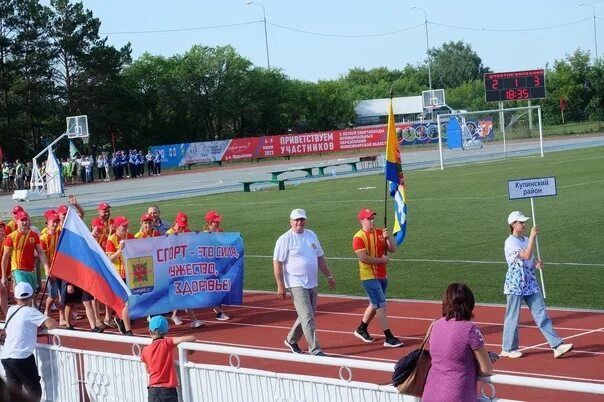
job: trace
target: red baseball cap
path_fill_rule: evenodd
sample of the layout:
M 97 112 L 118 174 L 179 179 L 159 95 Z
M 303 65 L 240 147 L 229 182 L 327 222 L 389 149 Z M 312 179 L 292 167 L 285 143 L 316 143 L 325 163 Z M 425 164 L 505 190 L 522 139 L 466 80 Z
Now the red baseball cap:
M 111 206 L 106 202 L 102 202 L 100 203 L 99 204 L 97 209 L 100 211 L 103 211 L 111 208 Z
M 104 229 L 105 228 L 105 224 L 102 218 L 100 217 L 94 217 L 96 218 L 92 219 L 91 224 L 94 228 L 95 227 Z
M 219 222 L 222 220 L 222 216 L 215 211 L 208 211 L 205 217 L 206 222 Z
M 45 218 L 47 222 L 52 222 L 57 220 L 60 221 L 60 217 L 58 213 L 54 211 L 47 211 L 47 213 L 45 213 Z
M 66 215 L 68 211 L 68 207 L 65 205 L 63 204 L 59 206 L 56 211 L 59 215 Z
M 361 209 L 358 214 L 358 219 L 361 220 L 371 218 L 371 217 L 376 215 L 376 212 L 366 208 L 365 209 Z
M 44 213 L 44 217 L 47 221 L 47 217 L 51 214 L 55 214 L 58 212 L 53 209 L 47 209 Z
M 149 214 L 147 213 L 143 213 L 140 218 L 140 222 L 149 221 L 153 221 L 153 217 Z
M 15 219 L 18 221 L 26 219 L 29 219 L 29 217 L 28 213 L 24 211 L 20 211 L 15 215 Z
M 123 216 L 117 216 L 114 220 L 113 224 L 114 224 L 115 227 L 129 224 L 129 222 L 127 218 Z
M 23 212 L 24 210 L 22 206 L 18 205 L 13 208 L 12 213 L 14 215 L 18 214 L 19 212 Z
M 178 212 L 176 218 L 175 222 L 178 227 L 182 227 L 183 228 L 188 226 L 188 216 L 183 212 Z

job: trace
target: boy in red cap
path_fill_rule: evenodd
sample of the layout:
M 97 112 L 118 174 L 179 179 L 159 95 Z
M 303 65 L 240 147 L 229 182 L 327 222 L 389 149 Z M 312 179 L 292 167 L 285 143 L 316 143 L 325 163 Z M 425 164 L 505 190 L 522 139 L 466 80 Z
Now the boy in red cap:
M 25 212 L 25 210 L 19 205 L 18 205 L 14 207 L 12 211 L 13 219 L 7 223 L 5 230 L 5 234 L 8 235 L 17 229 L 17 222 L 16 215 L 21 212 Z
M 173 226 L 166 232 L 166 235 L 170 235 L 182 233 L 187 233 L 192 232 L 188 226 L 188 216 L 183 212 L 178 212 Z M 197 328 L 203 326 L 204 324 L 203 320 L 198 320 L 193 310 L 188 308 L 187 312 L 191 321 L 191 328 Z M 171 318 L 175 325 L 182 325 L 183 323 L 181 319 L 177 316 L 178 310 L 174 310 Z
M 151 237 L 156 237 L 160 235 L 159 231 L 154 228 L 153 223 L 153 217 L 147 213 L 142 214 L 140 219 L 141 225 L 141 229 L 133 236 L 137 239 L 141 239 Z
M 205 223 L 203 231 L 209 233 L 219 233 L 225 231 L 219 226 L 222 220 L 222 216 L 215 211 L 212 210 L 207 212 L 205 216 Z M 231 318 L 223 312 L 221 304 L 213 307 L 214 312 L 216 320 L 221 321 L 226 321 Z
M 108 307 L 104 305 L 97 300 L 94 300 L 92 304 L 95 318 L 95 324 L 94 328 L 90 328 L 95 332 L 99 332 L 106 327 L 116 327 L 115 323 L 111 321 L 111 313 Z M 104 251 L 107 243 L 108 236 L 105 233 L 105 223 L 101 217 L 97 216 L 91 220 L 91 233 L 93 237 Z M 101 323 L 100 314 L 101 308 L 103 308 L 105 312 L 105 318 Z
M 0 261 L 1 263 L 4 252 L 3 241 L 4 243 L 5 235 L 6 223 L 0 220 Z M 8 308 L 8 286 L 6 287 L 0 285 L 0 301 L 7 300 L 5 305 L 4 302 L 0 302 L 0 305 L 2 305 L 2 311 L 5 312 L 4 307 Z M 2 273 L 2 276 L 10 277 L 10 270 L 7 269 L 7 271 Z
M 106 253 L 109 259 L 113 264 L 116 271 L 122 279 L 125 284 L 126 282 L 126 271 L 122 255 L 126 240 L 134 239 L 134 236 L 128 232 L 129 222 L 127 218 L 123 216 L 118 216 L 113 220 L 114 233 L 109 236 L 105 248 Z M 132 336 L 130 321 L 128 314 L 127 306 L 126 304 L 122 312 L 123 319 L 120 319 L 116 316 L 114 320 L 120 332 L 124 334 Z
M 52 263 L 56 250 L 61 230 L 59 229 L 60 221 L 59 215 L 53 210 L 47 210 L 44 215 L 46 221 L 46 225 L 40 237 L 40 244 L 42 248 L 46 253 L 49 260 Z M 44 315 L 49 316 L 51 306 L 54 304 L 59 311 L 59 325 L 62 326 L 66 325 L 63 306 L 61 304 L 59 294 L 60 294 L 61 280 L 52 276 L 50 271 L 46 271 L 48 294 L 45 305 Z
M 1 284 L 4 288 L 7 283 L 7 271 L 10 260 L 12 274 L 15 285 L 21 282 L 27 282 L 31 285 L 33 289 L 37 289 L 38 285 L 35 269 L 36 252 L 38 257 L 43 264 L 46 271 L 50 268 L 49 262 L 44 251 L 40 245 L 39 236 L 31 230 L 29 215 L 24 211 L 16 213 L 15 218 L 17 222 L 17 229 L 8 235 L 3 243 L 4 247 L 4 253 L 2 257 L 1 265 L 2 277 Z M 5 299 L 0 302 L 5 313 L 6 311 Z
M 386 307 L 387 272 L 386 265 L 388 261 L 387 252 L 392 253 L 396 251 L 396 244 L 390 237 L 387 229 L 375 228 L 375 218 L 376 212 L 366 208 L 359 211 L 358 216 L 361 228 L 354 236 L 352 244 L 359 261 L 360 280 L 369 297 L 370 302 L 363 316 L 361 324 L 354 332 L 355 336 L 365 342 L 373 342 L 374 338 L 368 333 L 368 325 L 376 316 L 386 337 L 383 346 L 393 348 L 403 346 L 403 342 L 393 335 L 389 328 Z

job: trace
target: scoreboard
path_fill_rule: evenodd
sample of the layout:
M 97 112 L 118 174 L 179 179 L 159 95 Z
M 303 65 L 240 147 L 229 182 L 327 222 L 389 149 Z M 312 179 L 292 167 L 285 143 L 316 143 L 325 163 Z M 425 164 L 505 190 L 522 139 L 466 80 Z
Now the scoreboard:
M 484 74 L 485 95 L 487 102 L 504 101 L 524 100 L 542 98 L 546 97 L 544 74 L 544 70 L 533 70 L 509 72 L 497 73 L 488 73 Z

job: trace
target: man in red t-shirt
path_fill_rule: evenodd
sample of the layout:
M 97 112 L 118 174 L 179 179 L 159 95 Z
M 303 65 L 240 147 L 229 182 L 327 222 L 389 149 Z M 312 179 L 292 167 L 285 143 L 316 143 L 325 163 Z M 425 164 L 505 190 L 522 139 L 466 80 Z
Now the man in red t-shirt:
M 390 237 L 387 229 L 375 228 L 375 212 L 366 208 L 359 211 L 358 216 L 361 228 L 354 236 L 352 244 L 359 261 L 360 279 L 369 297 L 370 302 L 363 316 L 362 322 L 354 332 L 354 335 L 365 342 L 373 342 L 374 338 L 368 333 L 368 325 L 376 315 L 386 337 L 384 347 L 400 347 L 404 344 L 390 332 L 386 309 L 386 300 L 385 296 L 388 283 L 386 265 L 388 261 L 387 251 L 391 253 L 396 252 L 396 244 Z
M 175 365 L 174 361 L 175 359 L 174 348 L 179 344 L 183 342 L 194 342 L 196 338 L 192 335 L 177 337 L 165 337 L 168 331 L 168 322 L 162 315 L 152 317 L 149 323 L 149 331 L 153 339 L 152 343 L 143 349 L 141 355 L 141 360 L 144 364 L 149 375 L 148 392 L 148 402 L 178 402 L 178 395 L 177 391 L 178 385 Z
M 19 205 L 18 205 L 14 207 L 12 211 L 13 219 L 7 223 L 5 230 L 5 234 L 7 235 L 11 233 L 17 229 L 17 222 L 16 215 L 20 212 L 25 212 L 25 210 Z
M 114 223 L 114 219 L 111 218 L 111 206 L 106 202 L 100 202 L 97 208 L 99 213 L 99 217 L 104 221 L 105 228 L 102 234 L 108 237 L 113 234 L 115 230 Z M 92 230 L 92 224 L 91 227 Z

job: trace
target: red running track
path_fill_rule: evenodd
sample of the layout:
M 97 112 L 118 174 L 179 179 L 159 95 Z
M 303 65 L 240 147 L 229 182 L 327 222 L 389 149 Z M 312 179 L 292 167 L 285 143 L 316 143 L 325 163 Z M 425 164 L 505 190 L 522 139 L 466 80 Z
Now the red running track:
M 567 342 L 574 343 L 575 349 L 562 359 L 554 359 L 553 353 L 536 327 L 527 309 L 521 311 L 520 345 L 525 355 L 522 359 L 500 359 L 495 366 L 495 373 L 604 384 L 604 312 L 563 309 L 548 309 L 558 334 Z M 318 338 L 325 353 L 336 356 L 394 363 L 402 356 L 417 348 L 423 338 L 431 320 L 441 315 L 441 303 L 394 300 L 388 302 L 389 321 L 393 333 L 406 343 L 402 348 L 386 348 L 382 346 L 383 336 L 376 321 L 370 325 L 370 333 L 378 339 L 373 343 L 360 342 L 352 333 L 359 323 L 367 302 L 365 298 L 333 296 L 321 296 L 318 303 L 317 320 Z M 279 351 L 289 351 L 282 343 L 296 316 L 291 300 L 279 301 L 275 293 L 245 292 L 244 305 L 222 307 L 232 319 L 225 322 L 216 321 L 211 309 L 196 309 L 197 316 L 206 321 L 206 326 L 191 330 L 187 321 L 180 327 L 170 325 L 170 336 L 194 333 L 199 341 L 224 345 Z M 602 401 L 602 396 L 580 393 L 565 393 L 534 388 L 496 385 L 497 397 L 533 401 Z M 474 320 L 483 333 L 488 351 L 500 352 L 504 306 L 477 305 Z M 288 362 L 241 357 L 242 366 L 272 371 L 316 375 L 318 366 L 294 364 Z M 353 370 L 353 380 L 387 384 L 390 379 L 389 374 Z M 189 358 L 193 361 L 227 365 L 227 356 L 196 352 Z M 112 343 L 94 343 L 94 349 L 118 353 L 131 354 L 131 345 Z M 90 344 L 82 340 L 63 338 L 63 345 L 86 349 L 90 349 Z M 136 335 L 147 335 L 146 320 L 138 319 L 133 326 Z M 338 369 L 321 365 L 321 376 L 338 378 Z M 75 323 L 84 330 L 87 325 L 85 319 Z M 299 345 L 304 349 L 306 345 L 304 338 Z

